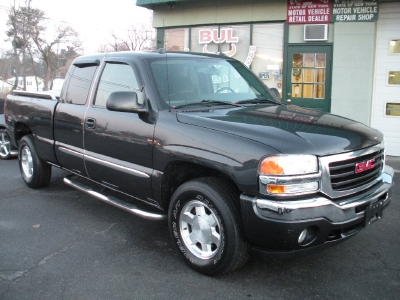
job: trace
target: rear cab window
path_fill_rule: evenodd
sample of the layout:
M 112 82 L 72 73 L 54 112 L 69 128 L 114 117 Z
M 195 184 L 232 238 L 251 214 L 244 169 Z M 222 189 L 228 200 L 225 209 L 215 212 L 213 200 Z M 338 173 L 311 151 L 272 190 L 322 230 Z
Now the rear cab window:
M 67 103 L 78 105 L 85 105 L 88 97 L 92 81 L 95 73 L 98 66 L 97 64 L 84 64 L 80 65 L 73 65 L 70 69 L 67 75 L 67 85 L 63 99 Z

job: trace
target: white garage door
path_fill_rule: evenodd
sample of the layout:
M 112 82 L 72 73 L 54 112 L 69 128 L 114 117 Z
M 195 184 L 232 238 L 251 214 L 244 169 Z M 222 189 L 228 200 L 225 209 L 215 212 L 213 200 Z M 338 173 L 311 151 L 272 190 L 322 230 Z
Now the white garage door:
M 400 72 L 400 53 L 392 53 L 398 51 L 394 47 L 400 45 L 400 2 L 395 2 L 391 3 L 381 3 L 379 10 L 379 18 L 377 24 L 376 58 L 374 88 L 372 120 L 371 126 L 383 132 L 385 136 L 386 144 L 386 154 L 393 156 L 400 156 L 400 84 L 399 80 Z

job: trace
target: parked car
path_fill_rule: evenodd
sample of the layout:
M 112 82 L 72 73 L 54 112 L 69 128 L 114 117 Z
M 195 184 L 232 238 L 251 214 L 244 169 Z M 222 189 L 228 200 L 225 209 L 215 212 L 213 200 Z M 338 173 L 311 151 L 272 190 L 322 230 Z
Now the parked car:
M 7 124 L 6 126 L 5 121 L 4 114 L 0 114 L 0 159 L 6 160 L 11 158 L 17 156 L 18 152 L 17 148 L 14 147 L 10 142 L 10 140 L 6 130 L 7 128 Z

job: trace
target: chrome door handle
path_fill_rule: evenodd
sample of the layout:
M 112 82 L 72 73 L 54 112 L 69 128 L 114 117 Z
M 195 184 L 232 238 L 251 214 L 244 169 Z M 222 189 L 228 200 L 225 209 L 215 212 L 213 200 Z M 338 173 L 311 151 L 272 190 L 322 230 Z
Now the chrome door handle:
M 91 129 L 95 129 L 96 125 L 96 120 L 93 118 L 87 118 L 86 121 L 86 128 Z

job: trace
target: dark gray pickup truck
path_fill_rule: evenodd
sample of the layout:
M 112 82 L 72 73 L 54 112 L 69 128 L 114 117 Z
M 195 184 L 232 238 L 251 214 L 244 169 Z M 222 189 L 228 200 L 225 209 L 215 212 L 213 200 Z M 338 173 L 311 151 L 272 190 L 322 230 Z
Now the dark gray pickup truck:
M 148 219 L 157 220 L 167 219 L 173 243 L 189 266 L 207 275 L 217 275 L 235 270 L 246 262 L 250 250 L 270 258 L 289 257 L 342 242 L 382 216 L 382 212 L 389 204 L 394 170 L 385 165 L 384 139 L 380 132 L 354 121 L 319 111 L 281 104 L 267 87 L 239 61 L 222 56 L 158 51 L 144 53 L 122 52 L 79 57 L 71 65 L 59 99 L 53 99 L 47 95 L 16 92 L 8 97 L 5 104 L 5 115 L 11 141 L 19 150 L 19 163 L 23 179 L 30 188 L 45 187 L 49 182 L 52 167 L 62 168 L 72 173 L 63 180 L 69 185 L 101 200 Z

